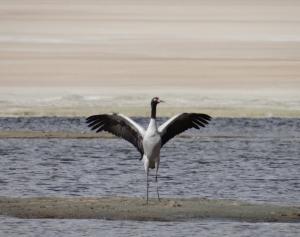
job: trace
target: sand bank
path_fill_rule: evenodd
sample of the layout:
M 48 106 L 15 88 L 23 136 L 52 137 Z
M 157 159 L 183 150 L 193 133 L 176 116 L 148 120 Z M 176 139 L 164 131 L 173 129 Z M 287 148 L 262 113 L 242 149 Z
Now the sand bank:
M 0 139 L 10 138 L 31 139 L 48 139 L 52 138 L 63 139 L 78 139 L 109 138 L 116 138 L 116 137 L 110 134 L 106 133 L 90 133 L 70 132 L 57 132 L 31 131 L 0 131 Z
M 99 133 L 87 132 L 74 132 L 42 131 L 15 131 L 0 131 L 0 139 L 120 139 L 120 138 L 109 133 L 103 132 Z M 188 139 L 197 137 L 197 139 L 207 140 L 208 138 L 211 142 L 213 138 L 213 140 L 226 139 L 232 139 L 232 138 L 241 140 L 242 139 L 250 140 L 253 139 L 257 139 L 257 137 L 250 135 L 244 134 L 244 135 L 228 133 L 224 133 L 216 135 L 208 134 L 198 134 L 197 136 L 183 133 L 176 137 L 184 138 Z M 300 141 L 300 138 L 296 137 L 280 137 L 281 140 L 285 139 L 287 140 Z M 271 137 L 266 136 L 264 137 L 259 137 L 262 139 L 270 139 Z M 272 137 L 273 139 L 276 137 Z
M 103 132 L 99 133 L 89 132 L 79 133 L 81 132 L 69 132 L 47 131 L 0 131 L 0 139 L 97 139 L 101 138 L 102 139 L 118 139 L 118 137 L 113 135 L 109 133 Z M 218 138 L 227 138 L 231 137 L 246 138 L 250 138 L 246 136 L 240 136 L 228 135 L 224 134 L 226 135 L 212 136 L 209 137 L 213 138 L 211 137 Z M 186 134 L 181 134 L 177 136 L 183 138 L 191 138 L 191 136 Z M 207 138 L 207 136 L 202 136 L 203 138 Z
M 211 200 L 203 198 L 179 199 L 172 198 L 164 199 L 160 202 L 155 199 L 151 199 L 149 205 L 145 205 L 145 200 L 141 198 L 125 197 L 107 197 L 103 198 L 87 197 L 78 198 L 60 197 L 16 198 L 1 197 L 0 200 L 0 215 L 11 216 L 21 218 L 55 218 L 62 219 L 66 218 L 71 219 L 98 219 L 121 220 L 161 221 L 181 221 L 191 219 L 223 219 L 256 222 L 300 222 L 300 207 L 270 205 L 268 204 L 253 204 L 230 200 Z
M 65 107 L 49 106 L 25 106 L 21 107 L 12 105 L 0 105 L 0 116 L 5 117 L 30 117 L 51 116 L 76 117 L 89 116 L 93 114 L 109 113 L 116 112 L 124 114 L 128 116 L 147 117 L 150 115 L 149 106 L 148 107 L 149 101 L 145 102 L 143 106 L 135 106 L 137 105 L 129 106 L 118 106 L 114 105 L 108 106 L 101 106 L 101 100 L 97 106 L 92 105 L 86 106 L 77 105 Z M 191 106 L 180 105 L 177 107 L 170 107 L 164 106 L 159 108 L 159 117 L 170 117 L 182 112 L 206 113 L 215 118 L 218 117 L 251 117 L 255 118 L 268 117 L 300 117 L 300 110 L 297 102 L 296 108 L 291 108 L 286 105 L 278 107 L 266 106 L 251 106 L 245 107 L 227 106 L 221 107 L 216 105 L 215 107 L 195 106 L 191 107 Z M 150 95 L 147 99 L 151 99 Z M 157 95 L 154 92 L 153 95 Z

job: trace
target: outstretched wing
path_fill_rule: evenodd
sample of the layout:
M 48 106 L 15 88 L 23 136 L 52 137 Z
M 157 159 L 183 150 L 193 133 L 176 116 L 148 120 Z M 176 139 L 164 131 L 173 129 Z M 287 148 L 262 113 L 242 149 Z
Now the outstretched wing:
M 113 134 L 126 140 L 135 146 L 142 156 L 144 152 L 142 143 L 145 131 L 142 127 L 132 120 L 126 116 L 121 114 L 101 114 L 99 115 L 94 115 L 87 118 L 86 121 L 91 130 L 96 130 L 96 132 L 106 131 Z
M 204 127 L 208 124 L 211 119 L 210 115 L 195 113 L 184 113 L 176 115 L 168 120 L 158 128 L 158 130 L 161 135 L 161 147 L 165 144 L 171 139 L 177 135 L 183 132 L 188 129 L 193 128 L 199 129 L 200 127 Z

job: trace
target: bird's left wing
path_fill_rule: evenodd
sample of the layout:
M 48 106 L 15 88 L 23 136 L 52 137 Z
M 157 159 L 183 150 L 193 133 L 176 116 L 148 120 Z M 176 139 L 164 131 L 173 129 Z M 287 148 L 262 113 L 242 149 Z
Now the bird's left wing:
M 184 113 L 176 115 L 168 120 L 158 128 L 158 130 L 161 136 L 161 147 L 174 137 L 179 134 L 190 128 L 194 128 L 199 129 L 200 127 L 204 127 L 208 124 L 211 119 L 210 115 L 195 113 Z
M 92 130 L 96 130 L 96 132 L 105 131 L 113 134 L 126 140 L 135 146 L 142 156 L 144 154 L 142 142 L 144 136 L 145 130 L 139 125 L 131 119 L 124 115 L 120 114 L 114 114 L 106 114 L 94 115 L 87 118 L 86 121 L 88 125 Z

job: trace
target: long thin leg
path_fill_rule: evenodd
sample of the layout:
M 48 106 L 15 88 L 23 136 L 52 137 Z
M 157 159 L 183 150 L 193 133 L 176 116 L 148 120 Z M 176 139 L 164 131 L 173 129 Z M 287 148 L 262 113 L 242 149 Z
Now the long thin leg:
M 156 180 L 156 185 L 157 191 L 156 189 L 157 193 L 157 196 L 159 201 L 160 201 L 159 190 L 158 179 L 158 175 L 159 161 L 157 164 L 156 173 L 155 182 Z
M 148 168 L 146 173 L 147 179 L 146 177 L 147 183 L 147 195 L 146 204 L 148 204 L 148 198 L 149 186 L 149 182 L 148 178 L 149 174 L 149 168 Z

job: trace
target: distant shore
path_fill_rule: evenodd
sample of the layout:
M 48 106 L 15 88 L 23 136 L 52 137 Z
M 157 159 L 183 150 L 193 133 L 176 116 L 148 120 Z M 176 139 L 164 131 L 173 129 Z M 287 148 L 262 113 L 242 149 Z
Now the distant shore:
M 2 107 L 0 113 L 0 117 L 36 117 L 47 116 L 70 117 L 86 117 L 95 114 L 118 112 L 128 116 L 143 117 L 149 117 L 149 112 L 148 103 L 144 106 L 123 106 L 119 107 L 109 106 L 104 107 L 86 106 L 60 107 L 41 106 L 33 107 L 27 107 L 25 106 L 21 108 Z M 194 107 L 183 106 L 181 107 L 169 107 L 165 106 L 158 108 L 159 117 L 170 117 L 182 112 L 206 113 L 213 117 L 237 117 L 235 118 L 244 117 L 256 118 L 275 117 L 283 117 L 300 118 L 300 110 L 295 110 L 288 108 L 274 108 L 258 107 L 254 108 L 248 107 L 230 107 L 216 108 Z
M 160 1 L 90 1 L 76 0 L 70 4 L 67 0 L 55 1 L 47 1 L 47 7 L 43 1 L 28 0 L 26 1 L 5 1 L 0 6 L 2 24 L 0 31 L 0 116 L 86 116 L 99 113 L 119 112 L 132 116 L 149 116 L 149 103 L 152 97 L 158 96 L 167 102 L 159 107 L 158 116 L 168 116 L 187 111 L 206 113 L 214 117 L 300 117 L 300 2 L 295 0 L 289 2 L 269 0 L 263 2 L 256 0 L 244 2 L 233 0 L 196 1 L 192 0 L 175 2 L 170 0 Z
M 45 218 L 68 219 L 98 219 L 121 220 L 152 221 L 182 221 L 190 219 L 218 219 L 257 222 L 300 222 L 300 207 L 284 206 L 265 204 L 253 204 L 231 200 L 213 200 L 202 198 L 194 198 L 186 199 L 170 198 L 162 199 L 160 203 L 157 199 L 150 199 L 149 205 L 145 205 L 145 200 L 141 198 L 125 197 L 105 197 L 101 198 L 89 197 L 79 197 L 75 198 L 69 197 L 48 197 L 26 198 L 14 198 L 2 197 L 0 200 L 0 215 L 11 216 L 21 218 Z
M 286 89 L 253 89 L 239 88 L 227 90 L 219 89 L 224 84 L 221 82 L 216 88 L 211 87 L 206 89 L 188 86 L 176 87 L 154 87 L 142 86 L 79 88 L 60 88 L 56 87 L 46 88 L 33 87 L 23 88 L 0 88 L 0 116 L 4 117 L 7 116 L 19 117 L 26 116 L 59 116 L 82 117 L 94 114 L 107 113 L 122 113 L 129 116 L 135 116 L 148 117 L 150 112 L 150 101 L 152 97 L 158 96 L 166 102 L 159 105 L 158 112 L 158 117 L 169 117 L 182 112 L 191 112 L 206 113 L 214 117 L 300 117 L 300 95 L 297 87 Z

